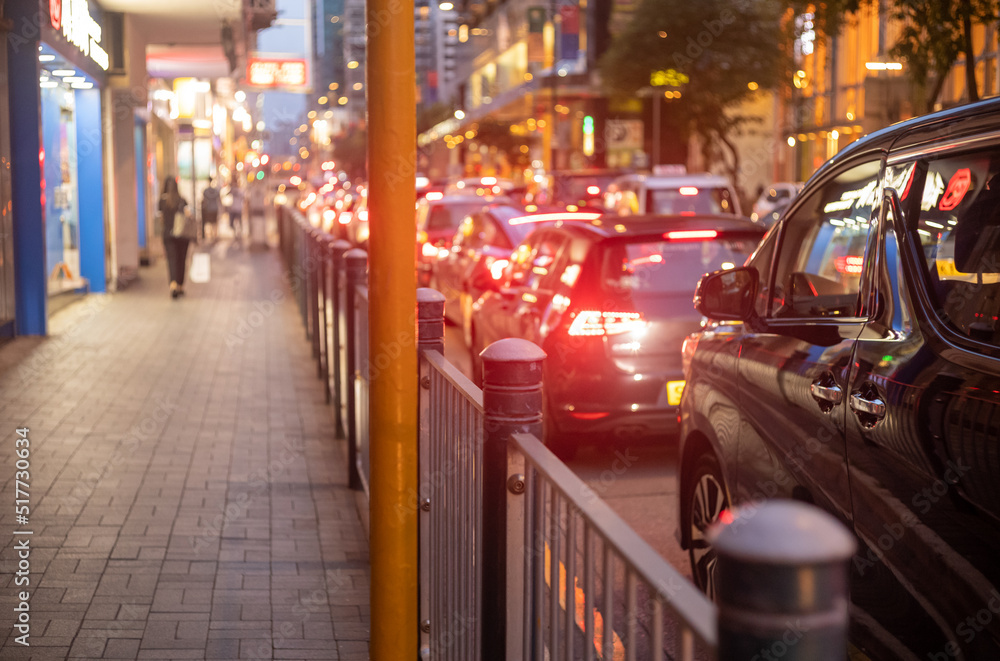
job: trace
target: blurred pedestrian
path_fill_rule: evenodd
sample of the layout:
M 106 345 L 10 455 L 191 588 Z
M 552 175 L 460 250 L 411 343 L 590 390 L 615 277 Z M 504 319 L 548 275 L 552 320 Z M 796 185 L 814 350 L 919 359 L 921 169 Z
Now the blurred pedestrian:
M 170 175 L 165 179 L 163 190 L 159 200 L 159 210 L 161 215 L 164 245 L 168 267 L 171 297 L 176 298 L 184 293 L 184 285 L 187 254 L 190 242 L 197 239 L 197 231 L 196 222 L 188 209 L 188 203 L 179 193 L 176 177 Z
M 230 226 L 237 238 L 242 238 L 243 232 L 243 218 L 244 196 L 242 189 L 239 185 L 238 180 L 234 180 L 230 187 L 230 201 L 228 209 L 229 221 Z
M 220 193 L 218 189 L 214 184 L 214 179 L 210 177 L 208 180 L 208 185 L 202 195 L 201 209 L 202 217 L 202 226 L 203 236 L 207 239 L 215 239 L 218 235 L 218 218 L 220 203 Z

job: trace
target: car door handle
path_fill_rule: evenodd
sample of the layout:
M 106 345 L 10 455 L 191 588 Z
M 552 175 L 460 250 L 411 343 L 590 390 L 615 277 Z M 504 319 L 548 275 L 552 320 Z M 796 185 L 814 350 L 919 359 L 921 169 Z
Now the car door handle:
M 843 399 L 843 392 L 841 388 L 837 386 L 823 386 L 813 382 L 810 386 L 810 391 L 813 396 L 833 403 L 838 405 Z
M 880 418 L 884 417 L 886 410 L 884 402 L 879 398 L 868 399 L 857 393 L 851 396 L 850 404 L 851 408 L 857 412 L 871 415 Z

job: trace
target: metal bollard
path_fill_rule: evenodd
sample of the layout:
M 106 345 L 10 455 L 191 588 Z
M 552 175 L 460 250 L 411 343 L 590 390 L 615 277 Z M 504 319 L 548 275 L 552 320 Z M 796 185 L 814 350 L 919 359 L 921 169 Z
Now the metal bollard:
M 418 485 L 432 484 L 430 465 L 431 444 L 429 423 L 430 415 L 430 369 L 424 356 L 424 351 L 436 351 L 444 355 L 444 311 L 445 297 L 438 291 L 428 288 L 417 288 L 417 297 L 418 401 Z M 430 508 L 441 505 L 428 499 L 426 507 L 422 505 L 418 512 L 418 564 L 420 581 L 419 600 L 419 621 L 427 625 L 420 627 L 420 658 L 429 658 L 431 625 L 430 600 Z
M 358 444 L 355 382 L 359 367 L 356 356 L 358 343 L 356 317 L 356 286 L 367 284 L 367 252 L 357 249 L 351 249 L 345 253 L 346 291 L 345 309 L 346 317 L 346 370 L 347 378 L 346 383 L 347 437 L 349 457 L 349 488 L 360 491 L 363 487 L 358 468 Z
M 346 393 L 345 382 L 346 358 L 343 347 L 346 340 L 346 326 L 344 305 L 345 293 L 346 268 L 344 255 L 352 246 L 346 241 L 337 239 L 331 242 L 328 247 L 331 261 L 331 303 L 333 312 L 332 327 L 331 350 L 333 357 L 331 364 L 331 378 L 333 382 L 333 396 L 335 408 L 335 421 L 338 438 L 346 438 L 346 406 L 345 401 Z
M 434 350 L 444 354 L 444 331 L 445 327 L 444 314 L 445 298 L 443 294 L 431 288 L 417 288 L 418 347 L 418 352 L 422 350 Z
M 518 658 L 523 652 L 523 599 L 516 599 L 508 605 L 508 586 L 523 584 L 516 577 L 509 575 L 523 565 L 523 557 L 508 558 L 508 535 L 518 531 L 509 529 L 508 494 L 509 481 L 516 476 L 509 474 L 507 450 L 513 433 L 531 433 L 539 437 L 542 433 L 542 365 L 546 354 L 536 345 L 524 339 L 508 338 L 493 343 L 480 354 L 483 362 L 483 407 L 484 411 L 482 521 L 483 536 L 482 601 L 482 659 Z
M 774 500 L 735 509 L 733 522 L 713 528 L 711 540 L 718 555 L 716 582 L 719 607 L 717 657 L 719 661 L 743 661 L 753 658 L 780 658 L 784 661 L 842 661 L 847 658 L 848 596 L 849 561 L 856 547 L 855 538 L 839 521 L 820 509 L 798 501 Z

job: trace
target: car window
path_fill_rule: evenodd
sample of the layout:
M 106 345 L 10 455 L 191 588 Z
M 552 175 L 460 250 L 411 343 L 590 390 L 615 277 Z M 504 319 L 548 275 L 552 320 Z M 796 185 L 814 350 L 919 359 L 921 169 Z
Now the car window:
M 730 191 L 723 187 L 704 187 L 682 185 L 676 188 L 660 189 L 648 189 L 646 193 L 647 197 L 646 212 L 658 214 L 676 214 L 681 215 L 735 213 Z
M 939 317 L 953 330 L 969 339 L 1000 347 L 1000 209 L 1000 149 L 994 147 L 987 150 L 928 161 L 919 205 L 908 202 L 915 173 L 912 167 L 905 168 L 901 197 L 904 207 L 917 217 L 908 219 L 907 227 L 916 232 L 923 247 L 924 263 L 931 296 Z
M 771 294 L 771 315 L 776 318 L 852 317 L 858 315 L 859 293 L 863 269 L 863 260 L 871 213 L 876 196 L 879 161 L 870 161 L 843 172 L 809 195 L 793 214 L 787 217 L 783 227 Z
M 464 218 L 461 222 L 452 242 L 454 248 L 474 247 L 470 238 L 473 234 L 476 215 L 474 214 Z
M 550 232 L 537 233 L 525 243 L 521 244 L 513 254 L 510 269 L 510 287 L 522 287 L 534 290 L 551 288 L 558 279 L 557 262 L 562 248 L 565 242 L 564 238 Z
M 475 212 L 482 208 L 484 203 L 477 201 L 467 204 L 437 204 L 431 206 L 427 219 L 427 231 L 446 230 L 450 229 L 455 230 L 462 219 L 467 215 Z

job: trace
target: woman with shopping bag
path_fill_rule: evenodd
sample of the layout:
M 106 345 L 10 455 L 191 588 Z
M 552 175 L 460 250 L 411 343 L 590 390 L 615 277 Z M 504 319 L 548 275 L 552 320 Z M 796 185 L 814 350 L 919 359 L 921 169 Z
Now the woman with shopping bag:
M 159 200 L 159 209 L 162 219 L 164 246 L 167 260 L 170 284 L 170 294 L 173 299 L 184 294 L 184 285 L 187 254 L 190 243 L 197 238 L 197 225 L 193 216 L 187 208 L 189 203 L 180 196 L 176 177 L 168 176 L 164 183 L 163 191 Z

